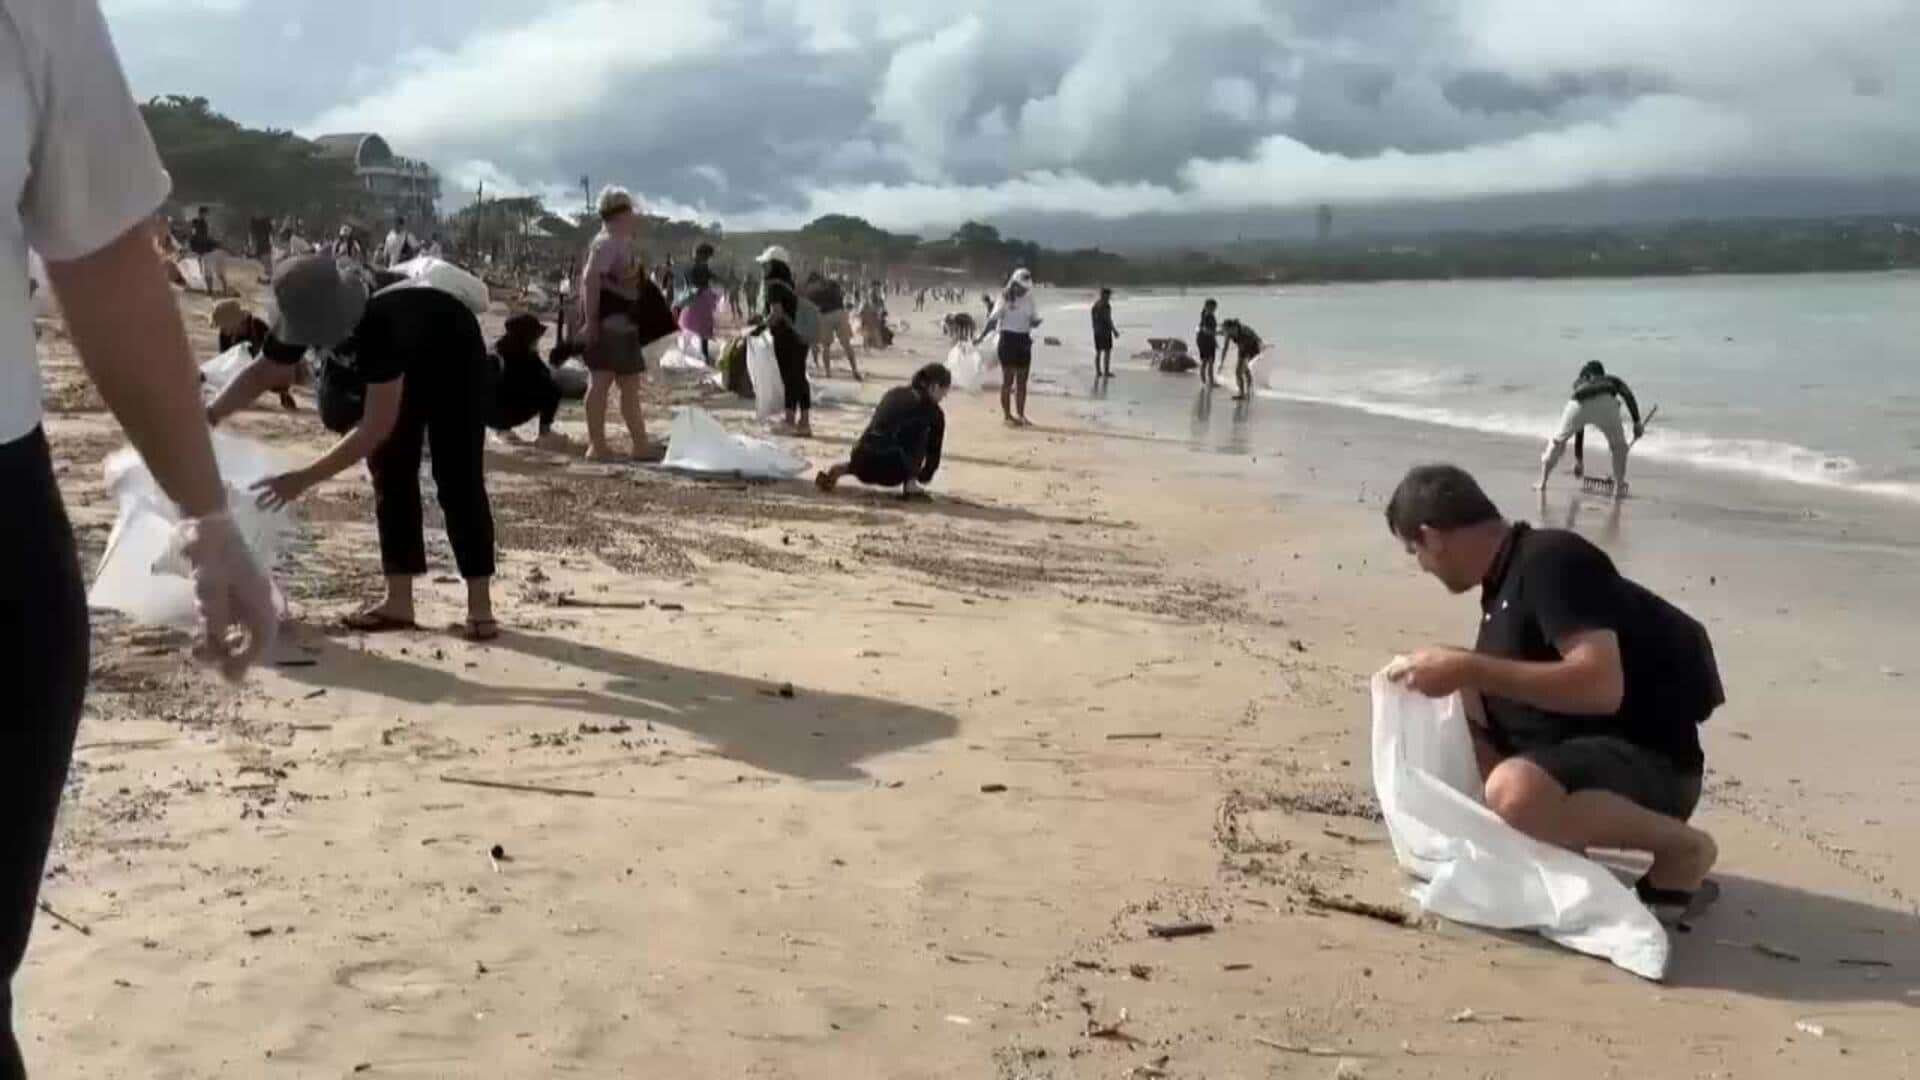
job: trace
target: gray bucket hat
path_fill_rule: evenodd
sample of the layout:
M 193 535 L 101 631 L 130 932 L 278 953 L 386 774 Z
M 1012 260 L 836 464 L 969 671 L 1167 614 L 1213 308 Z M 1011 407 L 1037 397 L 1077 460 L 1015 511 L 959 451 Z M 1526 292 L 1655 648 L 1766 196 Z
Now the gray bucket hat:
M 352 335 L 365 311 L 368 298 L 367 286 L 356 276 L 342 274 L 334 258 L 315 255 L 283 260 L 275 269 L 272 286 L 279 317 L 273 335 L 288 345 L 326 348 L 337 345 Z

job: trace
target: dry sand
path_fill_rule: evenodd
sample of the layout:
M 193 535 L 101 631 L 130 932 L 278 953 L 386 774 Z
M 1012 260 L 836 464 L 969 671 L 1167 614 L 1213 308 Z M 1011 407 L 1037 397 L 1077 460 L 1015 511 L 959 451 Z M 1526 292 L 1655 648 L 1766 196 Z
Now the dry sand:
M 1366 784 L 1364 676 L 1398 648 L 1457 637 L 1470 616 L 1404 563 L 1365 503 L 1280 496 L 1217 457 L 1091 424 L 1085 404 L 1037 396 L 1033 431 L 1005 430 L 988 398 L 955 395 L 938 502 L 907 506 L 876 493 L 694 480 L 504 448 L 493 455 L 504 638 L 482 646 L 436 630 L 370 639 L 330 628 L 377 584 L 369 489 L 357 470 L 309 497 L 306 536 L 283 570 L 298 621 L 279 659 L 236 693 L 188 668 L 179 640 L 96 617 L 96 679 L 44 898 L 90 934 L 43 918 L 17 992 L 24 1040 L 42 1075 L 104 1077 L 1724 1077 L 1920 1075 L 1920 984 L 1912 835 L 1862 854 L 1801 829 L 1791 807 L 1745 802 L 1737 778 L 1712 782 L 1702 820 L 1721 837 L 1726 900 L 1678 949 L 1672 980 L 1659 986 L 1531 939 L 1412 919 Z M 120 442 L 57 336 L 47 338 L 50 427 L 90 559 L 112 521 L 97 465 Z M 869 364 L 881 379 L 826 386 L 864 402 L 944 350 L 921 315 L 910 334 Z M 234 425 L 304 455 L 325 442 L 314 415 L 256 409 Z M 817 414 L 818 439 L 795 445 L 821 464 L 844 452 L 866 415 L 853 405 Z M 444 541 L 429 530 L 441 576 L 422 583 L 424 623 L 447 627 L 461 615 Z M 1852 813 L 1912 813 L 1910 786 L 1860 794 Z M 1750 769 L 1794 770 L 1795 745 L 1742 746 Z M 1408 926 L 1314 904 L 1355 900 L 1408 914 Z M 1208 921 L 1212 934 L 1157 941 L 1150 926 Z M 546 786 L 551 794 L 462 785 L 451 778 Z

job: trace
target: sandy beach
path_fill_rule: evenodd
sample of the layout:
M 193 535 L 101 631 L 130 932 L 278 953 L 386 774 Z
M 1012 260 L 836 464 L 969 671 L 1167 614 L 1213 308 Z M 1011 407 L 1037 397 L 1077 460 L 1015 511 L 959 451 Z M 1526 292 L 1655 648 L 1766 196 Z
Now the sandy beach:
M 1265 401 L 1258 436 L 1235 427 L 1224 395 L 1210 416 L 1155 412 L 1166 378 L 1124 361 L 1105 401 L 1061 375 L 1033 399 L 1033 430 L 1005 429 L 990 396 L 954 394 L 936 501 L 909 505 L 871 491 L 703 480 L 496 445 L 490 453 L 504 636 L 480 646 L 451 633 L 461 592 L 433 516 L 420 633 L 370 637 L 333 629 L 378 584 L 370 486 L 353 470 L 303 502 L 304 533 L 278 574 L 297 618 L 274 663 L 235 691 L 190 666 L 182 640 L 96 613 L 93 688 L 43 899 L 68 922 L 43 915 L 16 992 L 28 1058 L 50 1076 L 183 1077 L 1607 1077 L 1920 1077 L 1920 736 L 1912 721 L 1915 510 L 1735 484 L 1708 487 L 1679 469 L 1651 468 L 1617 521 L 1606 503 L 1555 492 L 1543 516 L 1602 539 L 1626 571 L 1689 607 L 1714 630 L 1732 703 L 1704 729 L 1710 774 L 1700 822 L 1720 840 L 1724 900 L 1676 946 L 1670 980 L 1657 985 L 1540 941 L 1419 918 L 1396 871 L 1368 782 L 1366 678 L 1400 650 L 1469 637 L 1475 611 L 1420 575 L 1380 523 L 1380 501 L 1409 463 L 1446 458 L 1480 471 L 1510 514 L 1537 516 L 1524 485 L 1535 454 L 1486 438 Z M 41 342 L 52 438 L 86 559 L 98 560 L 114 515 L 99 464 L 122 441 L 51 323 Z M 880 393 L 946 350 L 929 310 L 887 352 L 862 356 L 868 383 L 833 380 L 803 453 L 822 466 L 844 454 Z M 306 392 L 296 415 L 264 402 L 231 424 L 296 456 L 326 444 Z M 213 354 L 203 297 L 182 300 L 201 357 Z M 705 401 L 731 427 L 750 425 L 742 402 Z M 1151 927 L 1206 922 L 1212 933 L 1160 940 Z M 579 405 L 567 405 L 560 429 L 582 436 Z

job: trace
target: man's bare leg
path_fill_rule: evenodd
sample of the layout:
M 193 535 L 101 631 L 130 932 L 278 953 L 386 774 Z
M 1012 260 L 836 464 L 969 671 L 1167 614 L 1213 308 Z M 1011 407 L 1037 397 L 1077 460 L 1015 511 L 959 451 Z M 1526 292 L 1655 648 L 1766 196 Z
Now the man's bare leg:
M 1506 822 L 1530 837 L 1583 854 L 1593 848 L 1648 852 L 1654 859 L 1646 879 L 1655 888 L 1685 892 L 1697 890 L 1718 858 L 1717 846 L 1710 835 L 1677 819 L 1648 810 L 1613 792 L 1590 790 L 1570 794 L 1546 771 L 1525 758 L 1514 757 L 1502 762 L 1489 774 L 1485 790 L 1487 805 Z

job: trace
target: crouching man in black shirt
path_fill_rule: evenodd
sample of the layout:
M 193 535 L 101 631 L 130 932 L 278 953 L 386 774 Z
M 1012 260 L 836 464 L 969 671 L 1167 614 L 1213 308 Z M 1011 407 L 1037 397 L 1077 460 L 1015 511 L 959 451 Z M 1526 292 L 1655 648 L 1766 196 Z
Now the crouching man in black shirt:
M 1489 807 L 1523 834 L 1578 852 L 1599 848 L 1648 852 L 1654 861 L 1636 891 L 1655 909 L 1689 906 L 1718 855 L 1711 836 L 1687 823 L 1700 797 L 1704 761 L 1697 728 L 1725 700 L 1705 627 L 1669 603 L 1621 576 L 1607 555 L 1575 533 L 1507 523 L 1470 475 L 1454 466 L 1416 467 L 1402 482 L 1387 507 L 1388 525 L 1423 568 L 1456 594 L 1481 590 L 1482 619 L 1475 650 L 1431 648 L 1414 654 L 1395 678 L 1428 697 L 1463 694 Z

